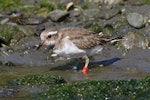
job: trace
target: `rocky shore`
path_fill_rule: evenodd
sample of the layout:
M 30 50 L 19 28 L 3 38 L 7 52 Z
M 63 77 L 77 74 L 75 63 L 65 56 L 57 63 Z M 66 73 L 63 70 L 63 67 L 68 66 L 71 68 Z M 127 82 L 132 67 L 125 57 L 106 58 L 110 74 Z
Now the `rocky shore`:
M 150 74 L 150 55 L 149 51 L 150 47 L 150 0 L 1 0 L 0 3 L 0 70 L 0 97 L 16 97 L 16 94 L 20 93 L 19 97 L 29 98 L 29 94 L 31 95 L 31 99 L 40 98 L 46 100 L 50 98 L 66 100 L 72 97 L 76 99 L 93 99 L 97 100 L 98 98 L 111 99 L 120 99 L 120 98 L 132 100 L 137 99 L 149 99 L 149 77 L 144 78 Z M 48 28 L 60 29 L 65 27 L 76 27 L 85 28 L 104 36 L 121 36 L 125 38 L 121 41 L 114 44 L 107 44 L 101 54 L 94 56 L 90 63 L 89 75 L 83 76 L 80 72 L 80 70 L 74 73 L 72 69 L 74 65 L 70 60 L 62 58 L 55 58 L 51 56 L 52 50 L 48 47 L 43 47 L 37 51 L 35 50 L 40 42 L 40 35 L 42 31 Z M 74 82 L 80 80 L 89 80 L 87 79 L 96 81 Z M 113 80 L 111 81 L 98 81 L 97 80 Z M 95 91 L 99 91 L 96 89 L 102 90 L 95 94 Z M 58 74 L 63 77 L 54 76 Z M 135 79 L 145 78 L 140 80 L 135 80 Z M 120 80 L 130 80 L 128 81 L 118 81 Z M 87 86 L 91 86 L 90 90 Z M 107 93 L 109 89 L 111 92 Z M 75 88 L 75 91 L 71 90 Z M 28 91 L 27 93 L 23 91 Z M 116 91 L 114 95 L 114 91 Z
M 105 36 L 111 36 L 118 35 L 126 38 L 118 44 L 118 48 L 125 50 L 123 53 L 128 50 L 135 49 L 133 48 L 149 49 L 149 40 L 150 36 L 149 34 L 150 28 L 149 30 L 150 24 L 149 26 L 150 20 L 150 12 L 149 14 L 150 5 L 149 7 L 150 2 L 147 0 L 137 0 L 139 1 L 133 0 L 132 1 L 126 0 L 68 0 L 61 0 L 63 1 L 55 0 L 50 0 L 52 1 L 46 0 L 45 1 L 39 0 L 33 0 L 25 2 L 22 0 L 18 2 L 17 1 L 12 1 L 12 5 L 8 6 L 10 4 L 3 1 L 6 4 L 0 5 L 2 9 L 0 12 L 0 21 L 1 25 L 0 30 L 1 34 L 0 35 L 0 39 L 1 53 L 0 58 L 1 64 L 13 63 L 15 65 L 22 64 L 34 66 L 41 65 L 50 65 L 49 61 L 44 60 L 50 57 L 50 53 L 45 51 L 46 50 L 36 51 L 37 58 L 35 55 L 35 48 L 40 41 L 39 36 L 41 32 L 47 28 L 54 28 L 59 29 L 65 27 L 83 27 L 101 34 Z M 21 58 L 23 60 L 17 60 Z

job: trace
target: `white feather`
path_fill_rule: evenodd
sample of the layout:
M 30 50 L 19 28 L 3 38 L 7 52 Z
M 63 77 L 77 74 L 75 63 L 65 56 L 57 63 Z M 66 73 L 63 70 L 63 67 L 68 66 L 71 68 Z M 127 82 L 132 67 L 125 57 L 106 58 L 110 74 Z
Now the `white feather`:
M 77 58 L 82 57 L 86 55 L 86 51 L 83 50 L 78 48 L 71 40 L 70 41 L 68 35 L 67 37 L 63 39 L 63 41 L 64 43 L 62 48 L 60 49 L 55 49 L 54 52 L 59 55 L 61 56 L 73 58 Z
M 53 35 L 58 33 L 58 31 L 53 31 L 46 33 L 49 35 Z

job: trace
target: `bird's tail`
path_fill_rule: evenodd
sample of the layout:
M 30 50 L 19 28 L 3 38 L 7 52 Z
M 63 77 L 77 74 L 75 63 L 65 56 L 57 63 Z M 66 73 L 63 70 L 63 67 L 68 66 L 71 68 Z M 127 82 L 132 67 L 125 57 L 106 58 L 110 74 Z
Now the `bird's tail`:
M 123 40 L 123 37 L 119 36 L 117 37 L 115 37 L 110 40 L 110 41 L 112 44 L 118 41 Z
M 101 39 L 101 42 L 106 43 L 110 42 L 112 44 L 123 39 L 123 37 L 119 36 L 117 37 L 101 37 L 102 41 Z

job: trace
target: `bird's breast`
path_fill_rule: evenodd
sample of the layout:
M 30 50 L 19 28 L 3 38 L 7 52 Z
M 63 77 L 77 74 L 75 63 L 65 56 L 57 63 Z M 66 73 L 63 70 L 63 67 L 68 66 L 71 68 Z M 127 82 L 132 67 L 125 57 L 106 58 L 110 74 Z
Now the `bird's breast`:
M 86 51 L 79 48 L 72 42 L 70 41 L 66 41 L 68 42 L 64 42 L 64 44 L 62 44 L 61 48 L 56 48 L 52 51 L 55 53 L 59 55 L 60 56 L 74 58 L 79 58 L 85 56 L 86 52 Z

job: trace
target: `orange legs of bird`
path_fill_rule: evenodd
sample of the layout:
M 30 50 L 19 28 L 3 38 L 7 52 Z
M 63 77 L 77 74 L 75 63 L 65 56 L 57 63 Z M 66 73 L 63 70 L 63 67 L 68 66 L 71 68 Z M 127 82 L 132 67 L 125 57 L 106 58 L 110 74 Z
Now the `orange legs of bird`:
M 87 74 L 88 72 L 89 59 L 87 56 L 84 56 L 85 60 L 85 64 L 82 70 L 83 75 L 84 74 Z

